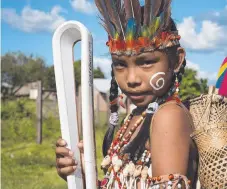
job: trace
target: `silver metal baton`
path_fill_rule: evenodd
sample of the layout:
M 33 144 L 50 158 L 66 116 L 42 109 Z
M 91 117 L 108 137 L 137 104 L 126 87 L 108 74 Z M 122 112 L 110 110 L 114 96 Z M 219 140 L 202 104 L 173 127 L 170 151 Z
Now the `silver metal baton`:
M 52 43 L 53 47 L 53 53 L 56 83 L 60 118 L 62 138 L 65 139 L 68 145 L 67 147 L 75 153 L 74 158 L 79 162 L 75 173 L 67 177 L 68 189 L 80 189 L 85 188 L 83 184 L 82 169 L 81 164 L 80 153 L 77 145 L 79 141 L 78 125 L 77 122 L 76 94 L 74 77 L 73 56 L 73 46 L 79 41 L 81 41 L 81 80 L 82 102 L 82 119 L 83 131 L 84 153 L 85 174 L 86 189 L 96 189 L 97 175 L 95 154 L 94 121 L 93 98 L 93 40 L 91 35 L 87 28 L 82 24 L 76 21 L 68 21 L 58 27 L 54 34 Z

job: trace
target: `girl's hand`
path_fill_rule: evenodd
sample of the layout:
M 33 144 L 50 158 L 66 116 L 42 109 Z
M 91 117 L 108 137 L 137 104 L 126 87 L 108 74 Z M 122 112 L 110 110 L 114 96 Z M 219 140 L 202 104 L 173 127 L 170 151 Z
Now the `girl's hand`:
M 75 159 L 74 160 L 74 155 L 72 151 L 71 151 L 67 148 L 66 147 L 67 144 L 66 141 L 61 138 L 59 138 L 56 143 L 56 167 L 58 175 L 62 178 L 67 181 L 67 176 L 72 174 L 75 171 L 77 167 L 77 163 Z M 79 148 L 81 153 L 83 153 L 83 141 L 80 141 L 78 145 L 78 149 Z M 82 158 L 82 165 L 83 163 L 83 155 L 81 156 Z

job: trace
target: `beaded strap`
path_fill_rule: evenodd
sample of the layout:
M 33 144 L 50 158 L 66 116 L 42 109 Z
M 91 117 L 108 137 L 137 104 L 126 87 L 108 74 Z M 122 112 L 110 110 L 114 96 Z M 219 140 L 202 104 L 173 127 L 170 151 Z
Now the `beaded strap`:
M 171 174 L 169 175 L 164 175 L 156 177 L 151 178 L 151 189 L 177 189 L 175 188 L 181 189 L 184 183 L 184 185 L 185 189 L 190 189 L 191 181 L 187 179 L 187 177 L 183 175 L 179 174 Z

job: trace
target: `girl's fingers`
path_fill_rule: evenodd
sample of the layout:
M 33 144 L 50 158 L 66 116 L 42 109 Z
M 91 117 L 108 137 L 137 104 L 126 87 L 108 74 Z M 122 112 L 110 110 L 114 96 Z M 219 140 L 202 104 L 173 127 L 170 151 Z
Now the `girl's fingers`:
M 84 148 L 83 141 L 81 141 L 78 143 L 78 147 L 81 153 L 84 153 Z
M 59 157 L 73 157 L 73 152 L 70 150 L 64 147 L 57 147 L 56 150 L 56 156 Z
M 59 138 L 56 143 L 56 146 L 59 147 L 65 147 L 67 145 L 66 141 L 59 137 Z
M 70 167 L 58 168 L 57 167 L 58 174 L 61 176 L 67 176 L 71 174 L 76 170 L 76 166 L 68 166 Z
M 74 159 L 70 158 L 57 158 L 56 161 L 57 167 L 62 168 L 72 166 L 76 166 L 77 164 L 77 163 Z

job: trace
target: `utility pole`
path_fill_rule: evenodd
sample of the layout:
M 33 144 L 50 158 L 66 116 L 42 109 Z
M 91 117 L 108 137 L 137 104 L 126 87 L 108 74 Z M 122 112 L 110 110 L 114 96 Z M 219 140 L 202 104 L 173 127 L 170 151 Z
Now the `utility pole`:
M 42 83 L 43 82 L 39 81 L 37 83 L 37 91 L 38 95 L 37 93 L 36 105 L 37 121 L 37 138 L 36 140 L 37 144 L 41 144 L 42 142 Z

